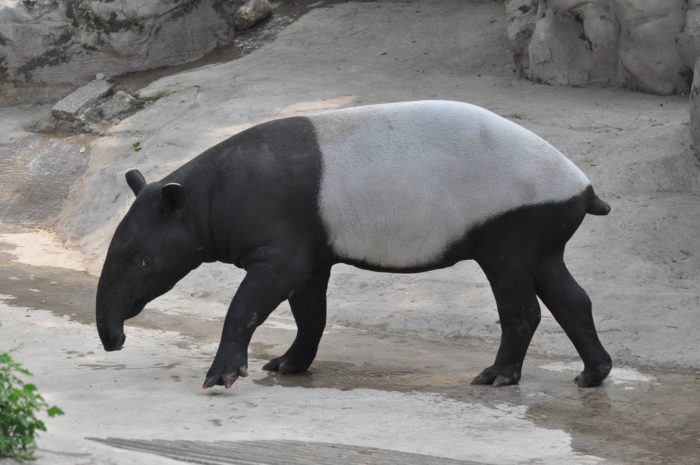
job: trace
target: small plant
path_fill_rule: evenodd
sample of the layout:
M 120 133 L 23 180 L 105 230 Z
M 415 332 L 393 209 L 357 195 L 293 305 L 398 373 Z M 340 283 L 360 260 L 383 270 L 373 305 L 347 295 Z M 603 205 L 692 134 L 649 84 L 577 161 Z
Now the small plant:
M 138 141 L 132 144 L 132 150 L 136 152 L 140 151 L 142 148 L 140 142 L 141 141 Z
M 64 413 L 58 406 L 49 406 L 37 391 L 37 387 L 32 384 L 25 384 L 17 375 L 31 376 L 31 373 L 12 358 L 9 352 L 0 353 L 0 458 L 5 457 L 23 460 L 33 460 L 36 447 L 36 435 L 38 431 L 47 431 L 44 422 L 37 418 L 38 413 L 46 412 L 50 418 Z
M 143 97 L 141 100 L 146 103 L 152 103 L 160 99 L 168 96 L 174 93 L 174 89 L 169 86 L 155 92 L 151 96 Z

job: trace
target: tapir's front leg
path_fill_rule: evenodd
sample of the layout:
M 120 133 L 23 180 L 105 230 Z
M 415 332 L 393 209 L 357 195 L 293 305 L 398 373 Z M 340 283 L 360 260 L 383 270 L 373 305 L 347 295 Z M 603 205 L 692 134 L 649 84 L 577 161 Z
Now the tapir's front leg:
M 330 268 L 316 269 L 307 281 L 289 300 L 290 307 L 297 325 L 297 334 L 293 343 L 284 355 L 271 360 L 262 368 L 265 370 L 278 372 L 282 374 L 295 373 L 307 370 L 316 356 L 318 347 L 326 325 L 326 293 L 330 276 Z
M 264 322 L 271 312 L 305 282 L 309 275 L 311 267 L 307 265 L 307 260 L 286 256 L 282 253 L 271 253 L 267 250 L 261 254 L 264 258 L 246 265 L 247 274 L 238 289 L 229 308 L 225 321 L 220 345 L 213 363 L 207 374 L 203 387 L 205 389 L 218 384 L 229 388 L 239 376 L 247 376 L 247 349 L 255 329 Z

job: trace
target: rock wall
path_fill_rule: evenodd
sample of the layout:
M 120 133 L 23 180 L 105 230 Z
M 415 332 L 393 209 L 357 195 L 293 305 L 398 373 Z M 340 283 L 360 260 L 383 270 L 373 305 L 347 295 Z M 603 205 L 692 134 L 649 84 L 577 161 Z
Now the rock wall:
M 700 53 L 700 0 L 505 0 L 508 34 L 512 45 L 515 63 L 522 75 L 534 80 L 553 84 L 584 85 L 615 85 L 658 94 L 688 93 L 691 84 L 694 64 Z
M 237 12 L 244 0 L 0 0 L 0 104 L 38 96 L 36 89 L 54 88 L 58 94 L 64 94 L 76 86 L 93 79 L 96 73 L 103 73 L 108 76 L 187 62 L 199 58 L 219 45 L 229 43 L 233 39 Z
M 697 61 L 695 68 L 694 78 L 690 94 L 690 129 L 694 151 L 696 155 L 700 156 L 700 60 Z

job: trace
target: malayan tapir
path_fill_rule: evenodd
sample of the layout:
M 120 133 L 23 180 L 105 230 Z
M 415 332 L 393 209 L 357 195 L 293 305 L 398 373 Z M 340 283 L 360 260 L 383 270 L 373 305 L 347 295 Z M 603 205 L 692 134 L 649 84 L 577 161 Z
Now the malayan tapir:
M 587 214 L 606 215 L 611 208 L 595 194 L 588 177 L 559 151 L 529 130 L 475 105 L 449 101 L 418 101 L 355 107 L 269 121 L 247 129 L 210 148 L 159 181 L 148 184 L 138 170 L 126 172 L 126 181 L 137 197 L 111 240 L 97 289 L 96 320 L 100 338 L 106 351 L 120 350 L 125 340 L 124 321 L 139 314 L 147 303 L 171 289 L 183 277 L 204 262 L 221 261 L 245 269 L 246 274 L 231 303 L 225 319 L 220 345 L 202 387 L 231 386 L 238 377 L 247 375 L 247 349 L 254 331 L 282 301 L 288 300 L 299 331 L 287 353 L 268 362 L 263 369 L 287 374 L 307 370 L 315 357 L 326 322 L 326 292 L 332 265 L 342 262 L 373 271 L 412 273 L 447 267 L 466 259 L 475 259 L 487 276 L 496 300 L 502 334 L 495 362 L 476 377 L 472 383 L 496 386 L 518 384 L 526 351 L 540 320 L 539 296 L 568 335 L 584 362 L 584 370 L 575 380 L 580 387 L 599 385 L 611 370 L 611 359 L 597 337 L 590 299 L 564 266 L 564 247 Z

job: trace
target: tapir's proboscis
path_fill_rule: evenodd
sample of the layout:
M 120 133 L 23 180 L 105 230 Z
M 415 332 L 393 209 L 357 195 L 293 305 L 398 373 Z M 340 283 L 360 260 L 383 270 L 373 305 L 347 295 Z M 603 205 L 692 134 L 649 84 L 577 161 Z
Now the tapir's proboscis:
M 381 272 L 413 273 L 448 267 L 462 260 L 474 259 L 486 274 L 497 303 L 502 339 L 494 363 L 475 378 L 472 383 L 496 386 L 518 384 L 527 348 L 540 320 L 539 297 L 565 331 L 585 364 L 575 381 L 580 387 L 598 386 L 611 371 L 612 361 L 597 337 L 589 297 L 570 274 L 564 262 L 565 246 L 587 214 L 606 215 L 611 208 L 595 194 L 587 177 L 559 151 L 529 130 L 482 108 L 465 103 L 442 101 L 419 101 L 355 107 L 269 121 L 247 129 L 214 146 L 159 181 L 149 184 L 137 169 L 126 173 L 127 183 L 137 197 L 111 240 L 98 286 L 96 304 L 96 323 L 105 350 L 120 350 L 125 342 L 124 321 L 139 314 L 147 303 L 171 289 L 183 277 L 204 262 L 222 261 L 244 269 L 246 274 L 234 296 L 225 319 L 220 345 L 204 382 L 205 389 L 219 384 L 229 388 L 239 376 L 247 375 L 247 349 L 254 331 L 280 303 L 288 299 L 297 327 L 296 339 L 286 353 L 268 362 L 263 369 L 286 374 L 307 370 L 314 360 L 326 323 L 326 292 L 332 265 L 342 263 Z

